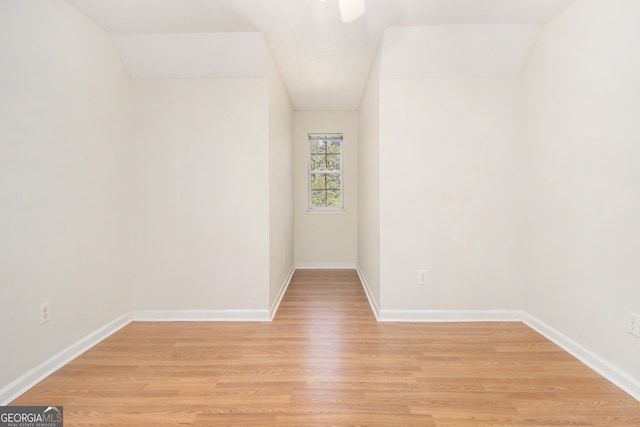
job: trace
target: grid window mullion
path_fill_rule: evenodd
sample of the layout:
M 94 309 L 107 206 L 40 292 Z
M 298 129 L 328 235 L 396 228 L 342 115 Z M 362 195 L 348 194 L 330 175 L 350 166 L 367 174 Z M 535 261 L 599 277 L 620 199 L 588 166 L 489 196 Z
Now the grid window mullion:
M 342 135 L 330 137 L 320 136 L 309 134 L 309 209 L 342 209 L 343 205 L 343 195 L 342 191 L 343 187 L 342 174 Z

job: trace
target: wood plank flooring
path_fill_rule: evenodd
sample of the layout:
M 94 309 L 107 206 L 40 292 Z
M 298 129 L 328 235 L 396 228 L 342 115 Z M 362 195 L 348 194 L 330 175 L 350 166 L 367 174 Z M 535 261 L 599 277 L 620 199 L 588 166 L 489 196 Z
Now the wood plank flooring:
M 132 323 L 46 379 L 11 404 L 16 405 L 64 405 L 65 426 L 317 426 L 334 425 L 452 427 L 485 426 L 593 426 L 597 427 L 640 426 L 640 404 L 531 329 L 520 323 L 376 323 L 355 271 L 297 271 L 273 322 L 249 323 L 180 322 L 176 323 Z

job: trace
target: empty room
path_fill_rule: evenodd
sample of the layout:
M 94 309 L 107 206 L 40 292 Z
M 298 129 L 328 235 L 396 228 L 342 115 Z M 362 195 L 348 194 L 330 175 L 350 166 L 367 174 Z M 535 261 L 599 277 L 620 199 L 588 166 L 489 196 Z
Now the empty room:
M 291 426 L 332 425 L 455 427 L 482 426 L 640 426 L 640 0 L 0 0 L 0 427 L 40 418 L 64 426 Z

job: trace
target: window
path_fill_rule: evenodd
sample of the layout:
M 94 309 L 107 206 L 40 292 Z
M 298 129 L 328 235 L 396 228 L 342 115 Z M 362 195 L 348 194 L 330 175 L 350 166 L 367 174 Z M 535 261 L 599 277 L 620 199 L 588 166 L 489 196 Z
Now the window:
M 309 209 L 314 210 L 339 210 L 343 209 L 343 187 L 342 164 L 342 142 L 343 138 L 342 134 L 309 134 Z

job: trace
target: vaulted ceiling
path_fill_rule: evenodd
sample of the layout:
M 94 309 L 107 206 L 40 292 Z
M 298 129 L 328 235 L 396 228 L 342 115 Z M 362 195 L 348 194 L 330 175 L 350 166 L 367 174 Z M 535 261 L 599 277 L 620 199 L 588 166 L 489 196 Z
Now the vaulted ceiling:
M 413 51 L 405 53 L 415 57 L 417 66 L 425 69 L 428 74 L 459 75 L 461 67 L 473 67 L 476 62 L 483 72 L 491 70 L 494 63 L 505 63 L 509 72 L 519 72 L 524 65 L 541 25 L 563 9 L 574 0 L 366 0 L 367 13 L 354 22 L 342 24 L 337 0 L 66 0 L 113 36 L 131 76 L 137 78 L 164 76 L 183 77 L 205 77 L 220 70 L 220 57 L 203 58 L 203 49 L 244 50 L 253 48 L 251 43 L 244 44 L 245 37 L 239 34 L 230 35 L 225 33 L 262 33 L 273 55 L 295 109 L 301 110 L 324 109 L 357 109 L 373 62 L 386 29 L 396 27 L 435 26 L 430 29 L 412 30 L 407 34 Z M 175 61 L 149 61 L 147 56 L 138 54 L 142 39 L 145 51 L 158 52 L 172 49 L 177 52 L 181 66 L 176 66 Z M 489 35 L 478 42 L 478 31 L 468 29 L 471 24 Z M 396 40 L 405 38 L 396 28 L 392 36 Z M 450 61 L 448 57 L 457 52 L 465 57 Z M 412 77 L 399 69 L 397 78 Z M 486 31 L 487 25 L 496 26 L 497 31 Z

